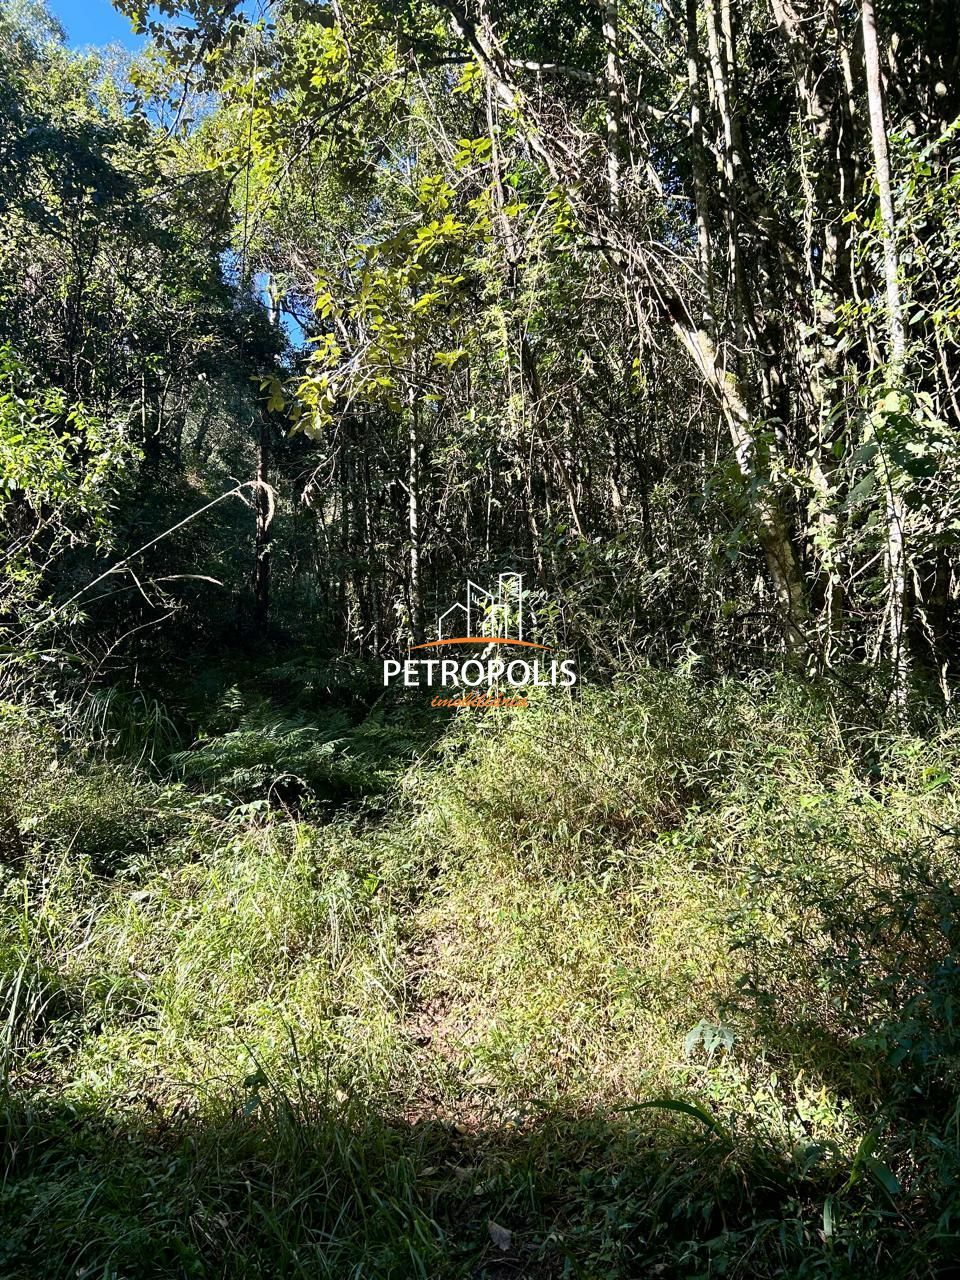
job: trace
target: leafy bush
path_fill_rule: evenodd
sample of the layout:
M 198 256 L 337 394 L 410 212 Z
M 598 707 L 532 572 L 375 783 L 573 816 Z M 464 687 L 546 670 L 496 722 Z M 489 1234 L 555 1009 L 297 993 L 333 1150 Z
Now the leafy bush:
M 307 797 L 329 802 L 376 793 L 389 784 L 400 762 L 413 751 L 417 741 L 401 723 L 388 723 L 381 711 L 373 713 L 355 727 L 348 712 L 329 708 L 325 713 L 282 712 L 261 699 L 246 707 L 238 690 L 231 690 L 220 709 L 222 717 L 236 711 L 236 724 L 225 732 L 203 737 L 191 750 L 174 753 L 170 761 L 184 779 L 209 791 L 219 791 L 239 802 L 260 800 L 287 804 Z
M 0 577 L 0 615 L 12 621 L 34 610 L 43 598 L 43 578 L 58 555 L 84 537 L 102 547 L 109 540 L 111 507 L 119 484 L 136 454 L 121 428 L 103 422 L 78 404 L 70 404 L 60 389 L 37 387 L 35 378 L 8 346 L 0 346 L 0 516 L 9 540 Z

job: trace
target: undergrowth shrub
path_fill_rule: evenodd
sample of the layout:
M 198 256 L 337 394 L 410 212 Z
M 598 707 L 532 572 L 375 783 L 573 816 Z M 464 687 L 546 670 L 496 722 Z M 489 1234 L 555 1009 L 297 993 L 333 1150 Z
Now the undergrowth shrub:
M 575 696 L 536 697 L 522 714 L 489 716 L 478 724 L 461 718 L 441 744 L 442 765 L 430 780 L 414 776 L 415 802 L 447 826 L 453 840 L 482 841 L 483 847 L 517 859 L 548 857 L 554 869 L 596 870 L 591 858 L 608 859 L 618 849 L 680 827 L 693 811 L 718 809 L 738 779 L 767 778 L 788 767 L 810 778 L 835 769 L 846 754 L 835 724 L 815 695 L 789 683 L 759 682 L 755 690 L 740 682 L 701 683 L 689 676 L 651 671 L 609 689 L 584 688 Z
M 390 722 L 381 710 L 375 710 L 356 725 L 349 712 L 333 708 L 311 714 L 295 710 L 285 711 L 262 699 L 247 700 L 236 688 L 225 697 L 218 713 L 222 730 L 205 734 L 190 750 L 173 753 L 169 760 L 185 781 L 209 790 L 221 792 L 239 802 L 261 799 L 278 804 L 291 803 L 307 798 L 330 802 L 342 802 L 383 791 L 393 781 L 399 762 L 412 756 L 419 740 L 402 721 Z
M 65 718 L 71 738 L 79 747 L 109 758 L 117 758 L 137 768 L 147 766 L 154 772 L 161 772 L 168 763 L 170 755 L 181 742 L 181 734 L 170 712 L 162 701 L 139 690 L 128 691 L 119 687 L 107 687 L 86 692 Z
M 926 1227 L 941 1248 L 959 1206 L 952 1187 L 958 1161 L 960 977 L 956 920 L 960 907 L 958 737 L 949 729 L 928 740 L 848 723 L 823 691 L 780 681 L 699 684 L 688 677 L 651 673 L 617 689 L 533 703 L 527 712 L 457 725 L 426 785 L 420 773 L 408 781 L 423 837 L 443 849 L 444 881 L 426 916 L 439 956 L 425 985 L 435 1004 L 454 1003 L 448 1050 L 468 1080 L 492 1078 L 501 1094 L 609 1096 L 646 1085 L 705 1106 L 744 1141 L 773 1153 L 796 1146 L 809 1173 L 837 1190 L 839 1175 L 872 1183 L 871 1209 L 855 1230 L 879 1242 L 890 1197 L 933 1195 L 943 1219 Z
M 96 751 L 86 754 L 73 749 L 64 738 L 58 716 L 31 708 L 27 710 L 7 705 L 0 710 L 0 792 L 5 828 L 5 849 L 22 862 L 34 849 L 43 861 L 63 857 L 88 862 L 96 874 L 109 875 L 132 870 L 184 827 L 183 815 L 169 793 L 126 764 L 105 762 Z
M 413 751 L 390 755 L 399 720 L 385 722 L 381 780 L 393 812 L 282 810 L 259 803 L 285 771 L 313 788 L 381 721 L 294 720 L 238 695 L 216 734 L 190 752 L 191 789 L 118 781 L 114 766 L 73 758 L 42 723 L 16 726 L 4 759 L 9 803 L 30 841 L 25 861 L 7 865 L 1 902 L 7 1122 L 18 1143 L 6 1173 L 31 1226 L 10 1214 L 9 1268 L 49 1235 L 42 1185 L 55 1186 L 67 1261 L 159 1275 L 186 1238 L 192 1267 L 239 1275 L 277 1271 L 492 1276 L 499 1261 L 526 1275 L 829 1277 L 942 1275 L 956 1238 L 958 1155 L 958 739 L 950 729 L 924 739 L 852 725 L 823 691 L 780 681 L 703 683 L 688 675 L 647 672 L 615 689 L 533 700 L 525 712 L 457 716 L 431 754 L 391 786 Z M 72 856 L 70 838 L 98 793 L 125 828 L 168 808 L 183 824 L 128 874 L 103 877 L 93 852 Z M 233 774 L 251 803 L 225 807 L 216 796 Z M 513 1234 L 509 1256 L 491 1255 L 490 1221 Z M 120 1204 L 129 1191 L 148 1209 L 134 1229 Z M 111 1132 L 123 1142 L 124 1159 L 110 1155 Z

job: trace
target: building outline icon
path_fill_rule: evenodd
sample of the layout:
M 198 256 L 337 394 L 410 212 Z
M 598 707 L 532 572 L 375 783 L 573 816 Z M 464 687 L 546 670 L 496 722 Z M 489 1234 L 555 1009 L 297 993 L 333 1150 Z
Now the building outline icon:
M 455 617 L 462 617 L 466 627 L 461 638 L 494 638 L 520 641 L 524 640 L 522 585 L 522 574 L 514 571 L 498 574 L 496 593 L 485 590 L 470 579 L 466 579 L 466 603 L 456 602 L 437 617 L 437 640 L 457 638 Z M 510 635 L 509 627 L 515 623 L 516 635 Z M 444 635 L 445 625 L 450 634 Z

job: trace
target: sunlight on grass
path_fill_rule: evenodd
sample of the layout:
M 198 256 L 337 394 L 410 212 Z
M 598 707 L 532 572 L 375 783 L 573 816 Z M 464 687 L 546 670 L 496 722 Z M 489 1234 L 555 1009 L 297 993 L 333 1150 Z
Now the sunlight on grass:
M 856 1252 L 891 1248 L 887 1222 L 896 1197 L 925 1195 L 956 1158 L 953 912 L 960 901 L 952 833 L 959 826 L 952 734 L 932 746 L 904 737 L 880 755 L 791 685 L 758 689 L 650 675 L 614 691 L 454 725 L 429 759 L 399 780 L 395 817 L 328 821 L 225 807 L 70 757 L 51 775 L 34 729 L 8 719 L 4 770 L 23 810 L 23 862 L 7 861 L 4 894 L 5 1046 L 9 1259 L 63 1236 L 65 1259 L 91 1250 L 122 1275 L 154 1248 L 181 1250 L 188 1270 L 225 1247 L 235 1269 L 274 1254 L 286 1267 L 339 1276 L 362 1257 L 367 1274 L 472 1274 L 492 1241 L 456 1226 L 467 1204 L 513 1231 L 529 1274 L 554 1275 L 572 1239 L 598 1270 L 639 1267 L 655 1256 L 691 1275 L 742 1255 L 745 1233 L 755 1232 L 750 1274 L 775 1276 L 812 1251 L 832 1276 L 838 1238 Z M 81 834 L 62 820 L 94 795 L 104 822 Z M 130 1221 L 120 1200 L 134 1192 L 147 1207 Z

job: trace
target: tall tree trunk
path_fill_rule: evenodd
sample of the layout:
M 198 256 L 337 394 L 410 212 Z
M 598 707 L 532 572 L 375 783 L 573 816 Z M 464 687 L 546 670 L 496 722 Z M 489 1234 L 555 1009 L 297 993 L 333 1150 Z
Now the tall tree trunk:
M 269 485 L 270 447 L 270 432 L 269 411 L 266 407 L 260 409 L 258 433 L 255 510 L 254 617 L 258 629 L 264 629 L 269 618 L 271 577 L 271 537 L 270 528 L 274 513 L 273 493 Z M 279 327 L 279 302 L 276 284 L 272 275 L 267 283 L 268 312 L 271 326 Z
M 607 157 L 606 155 L 609 204 L 610 212 L 615 215 L 620 211 L 622 182 L 621 167 L 622 154 L 623 106 L 621 87 L 621 74 L 618 49 L 618 0 L 604 0 L 602 32 L 606 55 L 605 70 L 606 111 L 605 116 Z
M 708 0 L 706 18 L 710 70 L 721 130 L 719 163 L 723 194 L 722 205 L 727 236 L 728 287 L 734 301 L 734 312 L 739 330 L 741 313 L 741 279 L 738 237 L 738 191 L 731 88 L 725 48 L 721 41 L 720 17 L 714 0 Z M 736 348 L 742 349 L 743 344 L 739 332 L 736 336 Z
M 808 478 L 812 495 L 807 514 L 812 552 L 819 564 L 822 605 L 820 628 L 823 656 L 828 666 L 843 623 L 843 587 L 837 556 L 841 526 L 835 481 L 836 461 L 832 451 L 836 389 L 843 374 L 843 356 L 837 326 L 840 305 L 850 294 L 850 257 L 844 232 L 844 215 L 849 212 L 847 195 L 852 191 L 853 103 L 843 79 L 844 34 L 834 0 L 829 5 L 830 23 L 836 43 L 836 59 L 817 25 L 823 6 L 811 0 L 770 0 L 773 16 L 781 32 L 794 77 L 801 116 L 800 181 L 804 199 L 804 275 L 792 281 L 798 308 L 811 319 L 804 334 L 795 336 L 798 399 L 810 423 Z
M 419 406 L 415 392 L 411 391 L 408 419 L 408 469 L 407 474 L 409 557 L 408 562 L 410 625 L 414 643 L 419 643 L 423 640 L 424 628 L 424 616 L 421 575 L 420 510 L 420 457 Z
M 903 387 L 906 346 L 896 241 L 896 224 L 883 100 L 879 49 L 873 0 L 862 0 L 862 27 L 872 150 L 879 197 L 889 346 L 887 382 L 895 392 Z M 909 674 L 905 630 L 906 578 L 904 530 L 905 510 L 902 495 L 896 490 L 886 451 L 881 449 L 886 485 L 886 552 L 888 583 L 888 624 L 893 674 L 893 694 L 896 704 L 902 707 L 906 700 Z
M 586 537 L 580 515 L 578 501 L 569 470 L 554 442 L 544 428 L 543 417 L 544 395 L 535 354 L 526 336 L 523 332 L 520 337 L 520 363 L 523 385 L 529 400 L 530 419 L 535 433 L 541 441 L 555 466 L 566 497 L 572 521 L 579 537 L 585 541 Z
M 271 573 L 271 537 L 270 528 L 274 512 L 272 493 L 268 482 L 269 462 L 269 429 L 264 410 L 260 417 L 257 459 L 257 484 L 255 498 L 256 525 L 255 530 L 254 607 L 255 622 L 261 630 L 266 626 L 269 617 Z
M 709 211 L 709 183 L 706 170 L 703 125 L 703 96 L 701 82 L 697 17 L 697 0 L 686 0 L 686 43 L 688 86 L 690 97 L 690 128 L 692 148 L 692 163 L 700 270 L 703 276 L 708 312 L 712 318 L 714 314 L 714 290 Z

